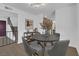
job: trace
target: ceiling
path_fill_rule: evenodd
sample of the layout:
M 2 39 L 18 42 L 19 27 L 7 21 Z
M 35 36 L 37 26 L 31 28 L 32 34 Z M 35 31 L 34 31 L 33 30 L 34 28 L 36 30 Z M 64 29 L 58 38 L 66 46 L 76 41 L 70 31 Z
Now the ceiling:
M 57 9 L 69 6 L 74 5 L 73 3 L 46 3 L 46 5 L 38 8 L 34 8 L 34 7 L 28 5 L 28 3 L 5 3 L 3 4 L 8 5 L 21 10 L 27 12 L 34 14 L 49 13 L 51 13 L 56 9 Z

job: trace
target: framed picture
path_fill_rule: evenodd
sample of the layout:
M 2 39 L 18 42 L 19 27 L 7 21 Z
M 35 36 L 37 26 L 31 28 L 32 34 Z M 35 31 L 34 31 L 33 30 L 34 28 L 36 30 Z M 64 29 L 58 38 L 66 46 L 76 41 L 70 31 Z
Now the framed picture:
M 28 27 L 29 29 L 33 29 L 33 20 L 27 19 L 25 21 L 25 26 L 26 30 Z

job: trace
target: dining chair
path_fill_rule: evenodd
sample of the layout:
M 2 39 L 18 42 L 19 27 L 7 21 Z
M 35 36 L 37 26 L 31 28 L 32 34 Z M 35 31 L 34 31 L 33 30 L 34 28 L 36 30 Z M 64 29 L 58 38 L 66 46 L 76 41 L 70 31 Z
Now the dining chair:
M 54 34 L 56 39 L 59 41 L 60 37 L 60 34 L 58 33 L 56 33 Z
M 38 55 L 37 50 L 34 49 L 30 47 L 30 46 L 27 41 L 27 39 L 26 41 L 23 37 L 22 39 L 25 51 L 29 56 L 35 55 L 38 56 L 39 54 Z
M 57 40 L 55 42 L 51 42 L 51 45 L 53 45 L 58 41 L 60 40 L 60 34 L 59 33 L 55 33 L 52 35 L 51 36 L 49 39 L 53 40 Z
M 70 40 L 63 40 L 61 41 L 57 41 L 59 42 L 55 43 L 54 47 L 47 51 L 48 55 L 51 56 L 65 56 L 66 52 L 67 49 L 69 44 Z
M 66 53 L 66 56 L 79 56 L 78 53 L 78 52 L 77 48 L 73 46 L 69 46 Z

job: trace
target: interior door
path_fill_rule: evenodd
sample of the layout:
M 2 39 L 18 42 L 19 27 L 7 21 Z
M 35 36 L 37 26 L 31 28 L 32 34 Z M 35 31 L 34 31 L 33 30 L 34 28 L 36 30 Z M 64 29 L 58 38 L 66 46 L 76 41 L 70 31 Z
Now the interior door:
M 6 21 L 4 21 L 0 20 L 0 38 L 2 36 L 6 36 Z

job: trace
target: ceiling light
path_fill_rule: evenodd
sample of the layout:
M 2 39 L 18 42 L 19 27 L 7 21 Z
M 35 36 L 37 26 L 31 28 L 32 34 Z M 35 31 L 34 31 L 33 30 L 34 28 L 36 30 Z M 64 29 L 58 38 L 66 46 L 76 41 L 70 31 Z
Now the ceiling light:
M 29 5 L 33 7 L 37 8 L 47 5 L 44 3 L 30 3 Z

